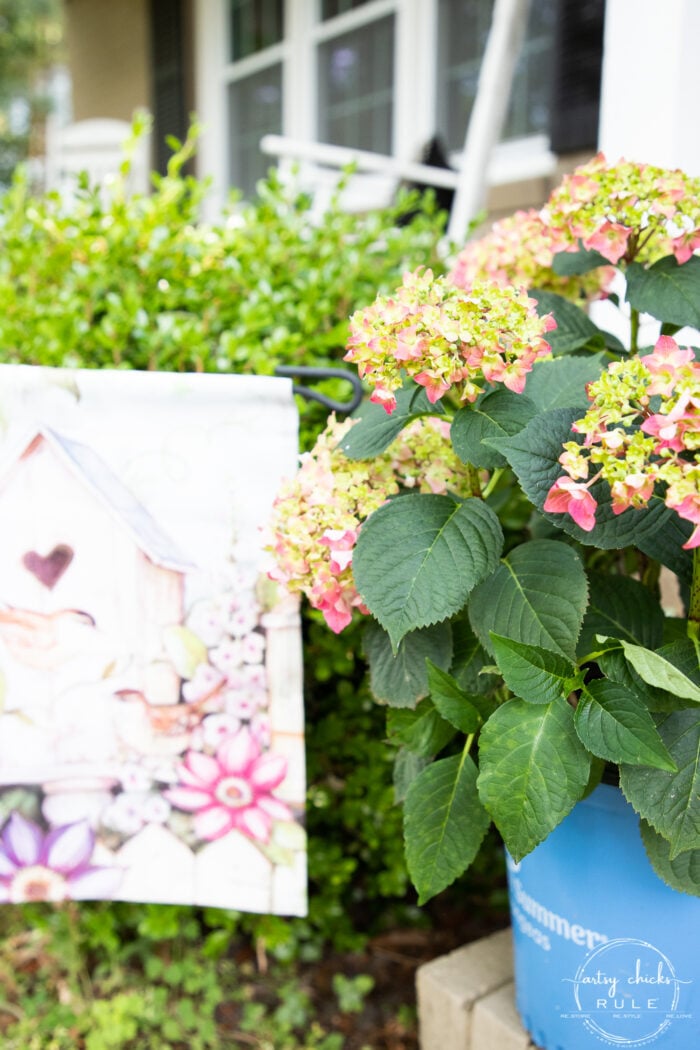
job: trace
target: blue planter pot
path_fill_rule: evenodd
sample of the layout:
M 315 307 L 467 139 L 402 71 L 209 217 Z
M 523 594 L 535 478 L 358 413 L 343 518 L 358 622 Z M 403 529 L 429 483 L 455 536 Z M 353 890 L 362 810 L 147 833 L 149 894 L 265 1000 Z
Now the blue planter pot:
M 655 874 L 647 858 L 639 834 L 637 816 L 617 788 L 602 784 L 574 810 L 546 841 L 518 864 L 507 858 L 515 957 L 516 1002 L 522 1021 L 536 1044 L 546 1050 L 600 1050 L 601 1046 L 631 1047 L 650 1046 L 658 1050 L 698 1050 L 700 1046 L 700 899 L 672 891 Z

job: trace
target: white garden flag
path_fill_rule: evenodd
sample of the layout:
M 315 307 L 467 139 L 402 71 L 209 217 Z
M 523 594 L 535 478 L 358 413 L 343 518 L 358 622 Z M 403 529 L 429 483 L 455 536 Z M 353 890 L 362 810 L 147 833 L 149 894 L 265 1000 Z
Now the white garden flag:
M 300 629 L 297 603 L 266 579 L 263 528 L 281 479 L 294 473 L 297 455 L 297 417 L 289 379 L 240 376 L 61 370 L 0 365 L 0 901 L 106 899 L 196 904 L 282 914 L 306 913 L 306 853 L 302 822 L 305 791 Z

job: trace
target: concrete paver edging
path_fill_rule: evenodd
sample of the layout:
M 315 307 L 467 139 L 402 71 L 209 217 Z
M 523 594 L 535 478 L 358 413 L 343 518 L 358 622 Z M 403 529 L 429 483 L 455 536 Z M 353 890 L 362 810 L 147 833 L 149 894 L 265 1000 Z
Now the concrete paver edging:
M 421 1050 L 528 1050 L 534 1046 L 523 1028 L 516 1011 L 514 997 L 511 929 L 505 929 L 422 965 L 416 974 L 420 1044 Z

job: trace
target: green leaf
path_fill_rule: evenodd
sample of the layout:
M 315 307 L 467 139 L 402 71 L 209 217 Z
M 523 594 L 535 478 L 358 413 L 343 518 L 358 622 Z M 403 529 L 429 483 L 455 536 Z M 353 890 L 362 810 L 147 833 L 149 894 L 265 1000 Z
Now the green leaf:
M 427 662 L 428 680 L 432 702 L 440 713 L 450 724 L 466 734 L 475 733 L 484 719 L 480 710 L 483 700 L 480 696 L 475 697 L 476 705 L 468 694 L 463 690 L 452 676 L 439 668 L 429 658 Z
M 647 268 L 635 263 L 629 266 L 626 274 L 627 282 L 627 300 L 633 308 L 648 314 L 663 322 L 684 326 L 700 327 L 700 258 L 694 255 L 684 264 L 679 264 L 673 256 L 666 256 Z
M 437 415 L 443 412 L 442 406 L 430 403 L 423 389 L 412 382 L 396 394 L 397 406 L 389 415 L 381 404 L 365 401 L 353 416 L 357 420 L 337 446 L 347 458 L 354 460 L 369 459 L 383 452 L 399 435 L 410 422 L 424 415 Z
M 527 378 L 525 393 L 535 404 L 540 414 L 555 408 L 569 407 L 579 409 L 579 415 L 584 415 L 587 402 L 585 390 L 587 384 L 598 379 L 605 365 L 604 354 L 591 354 L 584 356 L 572 356 L 538 360 Z
M 636 695 L 639 701 L 643 703 L 649 712 L 665 712 L 687 707 L 686 703 L 666 691 L 652 687 L 645 683 L 627 661 L 621 647 L 611 649 L 597 657 L 598 666 L 606 678 L 623 686 Z
M 584 655 L 596 648 L 595 635 L 622 639 L 652 649 L 658 648 L 663 643 L 664 616 L 661 607 L 647 587 L 632 578 L 617 575 L 612 576 L 595 573 L 589 573 L 590 596 L 579 645 L 579 652 Z
M 498 676 L 484 672 L 484 668 L 493 662 L 470 627 L 467 614 L 452 621 L 454 652 L 451 672 L 460 686 L 470 695 L 477 694 L 481 696 L 495 688 L 501 683 Z
M 474 762 L 466 752 L 434 762 L 416 777 L 408 789 L 404 811 L 404 829 L 407 866 L 421 905 L 452 883 L 471 863 L 479 849 L 490 823 L 489 818 L 478 796 L 476 785 L 477 772 Z
M 564 702 L 556 702 L 546 706 L 529 704 L 519 700 L 511 700 L 497 710 L 481 731 L 479 753 L 480 757 L 479 794 L 497 826 L 511 855 L 518 861 L 543 840 L 570 811 L 585 791 L 589 777 L 590 759 L 574 729 L 572 708 Z
M 643 820 L 640 823 L 641 837 L 648 857 L 658 876 L 668 885 L 677 891 L 695 896 L 700 896 L 700 848 L 690 850 L 678 854 L 672 859 L 670 855 L 670 846 L 667 840 L 656 832 L 650 824 Z
M 452 657 L 452 636 L 449 624 L 442 624 L 409 633 L 403 640 L 394 654 L 389 636 L 375 621 L 370 621 L 366 626 L 363 639 L 363 649 L 369 663 L 370 675 L 370 688 L 376 700 L 394 707 L 412 707 L 429 693 L 426 659 L 430 657 L 438 666 L 447 669 L 450 665 Z
M 661 654 L 623 640 L 622 644 L 627 660 L 644 681 L 651 685 L 668 691 L 681 698 L 700 704 L 700 688 L 678 668 Z
M 622 765 L 620 769 L 620 785 L 625 796 L 642 818 L 649 822 L 669 843 L 669 855 L 672 860 L 683 852 L 700 848 L 700 718 L 697 711 L 692 708 L 655 717 L 659 734 L 678 769 L 676 773 L 645 767 Z
M 543 511 L 543 506 L 552 485 L 563 473 L 559 460 L 564 442 L 581 439 L 571 432 L 571 425 L 582 416 L 582 411 L 574 407 L 553 409 L 533 420 L 519 433 L 508 439 L 500 439 L 493 443 L 506 457 L 518 479 L 526 496 L 548 520 L 582 543 L 605 549 L 616 549 L 634 545 L 682 577 L 690 578 L 692 562 L 689 552 L 680 550 L 692 530 L 691 523 L 684 522 L 655 495 L 646 510 L 630 509 L 619 515 L 613 513 L 609 486 L 601 479 L 590 489 L 598 503 L 595 528 L 590 532 L 583 531 L 568 514 L 552 514 Z
M 517 547 L 507 555 L 494 575 L 473 591 L 468 610 L 472 627 L 487 651 L 492 651 L 491 633 L 558 653 L 573 660 L 587 600 L 587 582 L 581 561 L 577 553 L 567 545 L 553 540 L 536 540 Z
M 572 252 L 561 251 L 553 256 L 552 268 L 557 275 L 564 276 L 576 276 L 585 274 L 598 267 L 611 265 L 598 251 L 582 249 L 578 251 Z
M 353 560 L 355 582 L 364 602 L 390 635 L 394 649 L 408 632 L 443 620 L 461 610 L 474 586 L 489 575 L 496 568 L 503 542 L 502 531 L 495 513 L 480 500 L 474 499 L 458 502 L 447 496 L 412 494 L 394 499 L 381 507 L 368 518 L 360 532 Z
M 505 466 L 506 459 L 487 443 L 490 438 L 507 437 L 520 431 L 537 413 L 536 407 L 527 396 L 504 389 L 498 389 L 481 398 L 472 406 L 465 407 L 456 413 L 451 428 L 452 443 L 456 453 L 463 462 L 490 469 Z
M 576 674 L 576 667 L 573 663 L 556 653 L 538 646 L 524 644 L 491 632 L 491 642 L 499 668 L 509 689 L 519 697 L 529 703 L 544 704 L 566 699 L 572 688 L 572 682 Z
M 424 756 L 419 755 L 407 748 L 401 748 L 397 753 L 394 761 L 393 776 L 394 795 L 396 803 L 402 803 L 405 799 L 409 786 L 423 770 L 429 765 L 431 760 Z
M 537 301 L 537 311 L 539 316 L 552 313 L 557 323 L 557 328 L 547 334 L 547 341 L 550 345 L 554 355 L 565 354 L 596 342 L 602 347 L 605 343 L 599 330 L 584 311 L 568 300 L 558 294 L 535 289 L 528 294 Z
M 595 755 L 610 762 L 652 766 L 656 768 L 675 771 L 675 766 L 660 738 L 651 715 L 635 693 L 621 684 L 603 679 L 592 680 L 582 691 L 574 718 L 577 733 L 583 744 Z
M 389 737 L 417 754 L 426 757 L 431 757 L 438 753 L 455 735 L 455 727 L 444 719 L 429 700 L 424 700 L 414 709 L 391 709 L 387 715 L 387 730 Z

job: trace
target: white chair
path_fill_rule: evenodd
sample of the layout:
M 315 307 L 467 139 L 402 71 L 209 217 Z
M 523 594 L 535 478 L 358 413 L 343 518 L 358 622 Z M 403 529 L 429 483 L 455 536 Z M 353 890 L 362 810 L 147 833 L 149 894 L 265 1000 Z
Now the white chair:
M 108 191 L 110 183 L 117 178 L 126 155 L 126 147 L 133 129 L 129 122 L 108 118 L 94 118 L 76 122 L 59 129 L 49 129 L 47 135 L 46 170 L 46 189 L 59 191 L 66 200 L 75 192 L 79 173 L 86 172 L 91 186 L 98 186 Z M 149 188 L 150 150 L 149 136 L 144 134 L 136 143 L 126 186 L 128 193 L 147 193 Z

